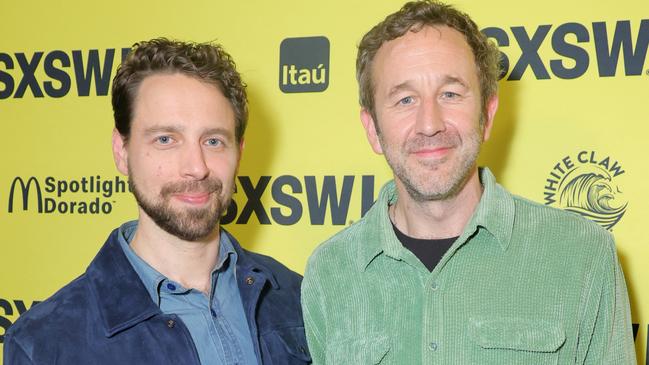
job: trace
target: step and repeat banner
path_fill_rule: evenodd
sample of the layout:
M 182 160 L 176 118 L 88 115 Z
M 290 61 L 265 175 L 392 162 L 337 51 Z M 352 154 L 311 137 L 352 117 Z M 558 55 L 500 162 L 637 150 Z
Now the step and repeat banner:
M 0 123 L 6 132 L 0 147 L 0 349 L 5 332 L 25 311 L 83 272 L 111 230 L 125 221 L 137 218 L 136 204 L 128 190 L 127 178 L 116 172 L 111 153 L 112 110 L 110 104 L 110 86 L 115 70 L 134 42 L 161 36 L 192 41 L 218 41 L 231 53 L 249 87 L 250 121 L 233 204 L 224 220 L 225 226 L 249 249 L 274 256 L 294 270 L 302 273 L 309 254 L 321 241 L 363 216 L 391 175 L 382 156 L 372 154 L 360 122 L 354 69 L 357 42 L 368 29 L 403 4 L 399 1 L 252 1 L 132 2 L 121 0 L 95 4 L 78 1 L 5 3 L 0 16 Z M 494 39 L 504 56 L 499 109 L 491 139 L 484 147 L 479 163 L 490 167 L 501 183 L 517 195 L 586 216 L 614 233 L 630 294 L 639 364 L 645 364 L 649 321 L 649 236 L 643 229 L 649 209 L 649 170 L 646 164 L 649 129 L 649 4 L 644 0 L 628 0 L 621 3 L 553 0 L 523 5 L 517 0 L 496 0 L 491 2 L 460 0 L 453 3 L 474 17 L 485 34 Z

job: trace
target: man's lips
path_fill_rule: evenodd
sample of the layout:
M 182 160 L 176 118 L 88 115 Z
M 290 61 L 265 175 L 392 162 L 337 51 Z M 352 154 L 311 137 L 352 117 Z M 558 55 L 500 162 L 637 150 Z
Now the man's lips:
M 429 147 L 419 148 L 410 152 L 419 157 L 442 157 L 451 151 L 452 146 L 444 146 L 442 147 Z
M 179 193 L 173 194 L 173 197 L 183 202 L 191 204 L 204 204 L 208 202 L 212 193 L 213 192 L 187 192 L 183 193 Z

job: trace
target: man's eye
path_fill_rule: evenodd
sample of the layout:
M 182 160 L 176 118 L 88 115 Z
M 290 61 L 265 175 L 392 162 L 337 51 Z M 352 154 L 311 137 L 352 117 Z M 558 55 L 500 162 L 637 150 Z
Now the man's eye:
M 167 136 L 160 136 L 156 139 L 158 143 L 163 144 L 167 144 L 171 143 L 172 140 L 171 137 Z
M 399 100 L 399 104 L 406 105 L 408 105 L 414 102 L 413 96 L 412 98 L 410 95 Z
M 222 143 L 219 139 L 215 138 L 211 138 L 206 140 L 206 144 L 210 146 L 218 146 L 222 144 Z
M 460 96 L 460 95 L 454 92 L 447 91 L 442 93 L 442 97 L 449 99 L 456 98 Z

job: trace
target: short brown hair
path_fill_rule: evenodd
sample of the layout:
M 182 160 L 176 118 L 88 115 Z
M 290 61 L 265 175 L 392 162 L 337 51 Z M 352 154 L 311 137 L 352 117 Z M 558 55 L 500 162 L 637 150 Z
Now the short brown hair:
M 246 90 L 246 86 L 236 69 L 236 65 L 229 54 L 219 45 L 211 43 L 196 43 L 175 41 L 164 38 L 159 38 L 136 43 L 119 67 L 112 85 L 112 104 L 114 113 L 115 127 L 127 142 L 130 134 L 134 100 L 139 86 L 145 77 L 158 73 L 179 73 L 189 76 L 216 86 L 230 102 L 235 114 L 235 137 L 239 143 L 243 137 L 247 123 L 248 113 Z
M 478 71 L 482 101 L 482 109 L 484 113 L 489 98 L 497 92 L 499 71 L 499 52 L 496 46 L 482 34 L 473 20 L 466 14 L 450 6 L 436 1 L 422 0 L 407 3 L 398 11 L 386 17 L 383 21 L 372 28 L 362 39 L 359 45 L 356 63 L 356 74 L 359 85 L 359 100 L 361 106 L 369 111 L 376 121 L 374 98 L 374 86 L 372 78 L 372 66 L 375 55 L 379 49 L 384 43 L 402 36 L 409 31 L 417 32 L 425 26 L 435 26 L 440 25 L 452 28 L 463 34 L 473 53 Z

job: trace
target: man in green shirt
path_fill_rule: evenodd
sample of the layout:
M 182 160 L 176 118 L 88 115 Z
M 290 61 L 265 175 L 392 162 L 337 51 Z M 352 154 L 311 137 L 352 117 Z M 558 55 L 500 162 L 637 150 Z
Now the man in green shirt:
M 309 259 L 302 288 L 302 303 L 309 346 L 315 364 L 635 364 L 635 358 L 628 296 L 612 238 L 608 232 L 580 216 L 544 206 L 513 195 L 497 184 L 489 170 L 475 166 L 480 147 L 489 137 L 497 107 L 498 52 L 468 16 L 447 5 L 429 1 L 411 2 L 369 31 L 360 42 L 357 63 L 357 76 L 360 88 L 361 119 L 374 152 L 385 155 L 395 179 L 382 188 L 377 201 L 364 218 L 322 244 Z

